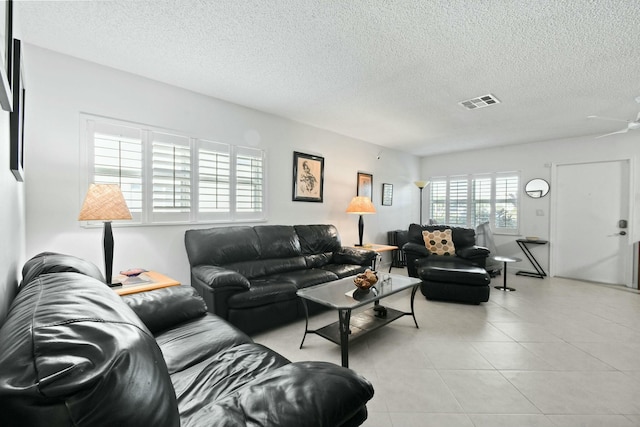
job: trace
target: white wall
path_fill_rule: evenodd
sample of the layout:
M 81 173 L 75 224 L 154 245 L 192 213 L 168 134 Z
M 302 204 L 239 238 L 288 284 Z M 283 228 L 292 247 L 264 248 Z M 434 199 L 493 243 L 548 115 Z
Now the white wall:
M 9 135 L 9 113 L 2 110 L 0 114 L 0 156 L 0 200 L 2 200 L 2 209 L 0 209 L 0 236 L 2 236 L 2 244 L 0 244 L 0 325 L 4 319 L 8 308 L 15 294 L 20 276 L 20 271 L 24 260 L 25 248 L 24 205 L 24 184 L 16 181 L 9 168 L 9 154 L 10 150 Z
M 343 213 L 356 190 L 356 174 L 360 170 L 374 175 L 374 202 L 379 213 L 365 217 L 365 242 L 386 243 L 387 230 L 403 229 L 419 218 L 419 192 L 412 182 L 419 178 L 419 158 L 377 146 L 198 94 L 30 45 L 24 47 L 27 79 L 26 125 L 26 166 L 29 179 L 26 188 L 26 255 L 30 257 L 42 251 L 54 251 L 82 256 L 103 268 L 101 229 L 84 229 L 76 219 L 81 205 L 80 159 L 80 112 L 89 113 L 186 132 L 196 136 L 234 144 L 248 145 L 258 137 L 260 147 L 267 150 L 269 224 L 298 224 L 331 223 L 338 226 L 344 245 L 357 242 L 357 217 Z M 185 229 L 208 227 L 210 225 L 134 227 L 114 225 L 114 271 L 135 267 L 159 270 L 184 283 L 189 283 L 189 270 L 183 241 Z M 325 157 L 324 203 L 291 202 L 293 150 Z M 382 182 L 394 183 L 393 207 L 380 206 Z M 381 160 L 375 158 L 382 149 Z
M 519 145 L 428 157 L 421 160 L 421 165 L 425 177 L 447 175 L 505 171 L 521 171 L 521 189 L 528 180 L 535 178 L 542 178 L 548 181 L 553 193 L 552 169 L 557 164 L 576 163 L 609 160 L 630 159 L 632 166 L 632 179 L 631 186 L 633 193 L 631 206 L 637 206 L 640 199 L 640 186 L 636 185 L 640 178 L 636 160 L 640 154 L 640 134 L 631 132 L 597 140 L 594 136 L 555 140 Z M 531 198 L 523 194 L 521 195 L 520 226 L 520 236 L 496 235 L 495 240 L 501 255 L 524 257 L 514 240 L 524 236 L 537 236 L 547 240 L 550 235 L 552 208 L 550 195 L 540 199 Z M 548 273 L 550 248 L 546 245 L 531 248 L 535 257 Z M 634 209 L 630 224 L 631 242 L 640 241 L 640 209 Z M 508 268 L 533 270 L 526 260 Z M 536 214 L 541 209 L 543 216 Z

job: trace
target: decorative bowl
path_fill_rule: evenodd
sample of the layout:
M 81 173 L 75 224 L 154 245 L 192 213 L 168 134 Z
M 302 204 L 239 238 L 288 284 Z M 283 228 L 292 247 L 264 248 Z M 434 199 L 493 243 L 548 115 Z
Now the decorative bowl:
M 376 282 L 377 284 L 378 278 L 376 272 L 367 269 L 364 273 L 359 274 L 353 279 L 355 286 L 361 290 L 368 291 Z

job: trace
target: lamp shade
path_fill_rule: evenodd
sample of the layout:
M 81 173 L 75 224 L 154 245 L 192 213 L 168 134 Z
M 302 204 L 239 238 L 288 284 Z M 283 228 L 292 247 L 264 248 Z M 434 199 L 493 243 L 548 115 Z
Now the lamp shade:
M 359 196 L 355 196 L 351 201 L 349 205 L 346 210 L 346 213 L 363 215 L 364 214 L 375 214 L 376 212 L 375 208 L 369 197 Z
M 115 184 L 91 184 L 88 190 L 78 218 L 79 221 L 88 220 L 101 220 L 105 221 L 116 220 L 130 220 L 132 217 L 119 186 Z
M 416 181 L 414 182 L 417 187 L 421 189 L 425 188 L 429 183 L 429 181 Z

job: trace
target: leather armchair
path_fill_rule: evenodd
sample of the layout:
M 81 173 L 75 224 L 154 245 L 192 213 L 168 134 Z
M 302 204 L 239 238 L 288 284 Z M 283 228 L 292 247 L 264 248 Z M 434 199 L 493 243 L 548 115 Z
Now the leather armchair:
M 417 224 L 411 224 L 408 231 L 408 241 L 403 247 L 407 262 L 407 267 L 409 276 L 414 277 L 419 277 L 418 273 L 418 269 L 432 262 L 458 264 L 484 268 L 489 252 L 487 248 L 476 245 L 475 236 L 475 230 L 461 227 L 452 227 L 444 225 L 430 225 L 424 226 Z M 445 256 L 432 254 L 425 246 L 422 233 L 424 231 L 444 230 L 447 229 L 452 229 L 452 238 L 455 248 L 455 256 Z

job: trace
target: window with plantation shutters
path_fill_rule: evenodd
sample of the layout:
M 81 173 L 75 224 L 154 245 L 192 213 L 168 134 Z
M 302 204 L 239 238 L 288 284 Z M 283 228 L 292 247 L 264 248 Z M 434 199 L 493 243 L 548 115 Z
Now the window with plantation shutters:
M 429 207 L 430 211 L 430 218 L 438 224 L 445 224 L 447 220 L 447 180 L 434 180 L 429 183 L 430 199 L 430 203 Z
M 143 185 L 143 148 L 141 130 L 130 127 L 92 121 L 88 121 L 87 126 L 87 131 L 93 144 L 88 147 L 91 154 L 89 161 L 90 169 L 89 174 L 89 182 L 104 184 L 118 184 L 126 198 L 128 206 L 135 220 L 139 220 L 142 211 L 144 190 Z
M 239 213 L 250 213 L 261 212 L 263 208 L 263 160 L 262 151 L 248 148 L 238 148 L 236 156 L 236 211 Z
M 470 215 L 471 215 L 470 222 L 474 227 L 491 219 L 492 197 L 492 181 L 491 177 L 478 177 L 471 180 L 471 191 L 470 200 L 471 204 Z
M 198 188 L 199 214 L 210 217 L 223 216 L 231 211 L 231 148 L 229 145 L 200 140 L 198 146 Z
M 256 148 L 243 147 L 197 138 L 177 132 L 168 132 L 150 127 L 93 116 L 83 115 L 82 123 L 86 137 L 85 147 L 87 160 L 86 177 L 87 187 L 91 182 L 119 184 L 134 218 L 132 223 L 151 224 L 251 221 L 265 220 L 265 176 L 264 151 Z
M 516 230 L 518 223 L 518 198 L 519 180 L 517 176 L 513 175 L 496 176 L 495 209 L 495 229 L 504 229 Z
M 151 150 L 151 205 L 153 218 L 157 220 L 163 219 L 171 221 L 188 220 L 191 209 L 191 154 L 189 138 L 181 136 L 155 132 L 151 132 L 150 140 Z
M 444 177 L 434 177 L 430 179 L 429 206 L 430 218 L 439 224 L 469 227 L 474 228 L 484 222 L 489 221 L 494 232 L 509 234 L 516 234 L 518 230 L 519 204 L 519 174 L 514 172 L 502 173 L 484 174 Z
M 455 226 L 466 226 L 467 222 L 467 216 L 469 203 L 468 190 L 468 180 L 465 178 L 453 178 L 449 180 L 449 217 L 448 224 Z

